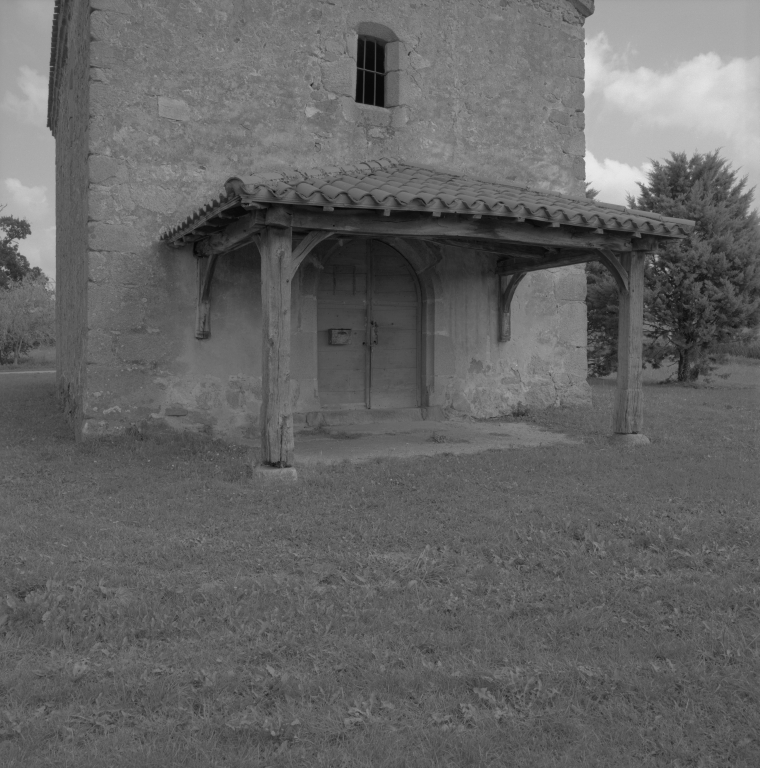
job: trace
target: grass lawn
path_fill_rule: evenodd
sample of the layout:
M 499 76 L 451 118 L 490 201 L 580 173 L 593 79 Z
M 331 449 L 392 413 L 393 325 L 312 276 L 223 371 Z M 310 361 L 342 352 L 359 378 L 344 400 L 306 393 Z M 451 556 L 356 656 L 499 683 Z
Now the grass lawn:
M 29 350 L 27 354 L 19 361 L 18 365 L 12 363 L 0 364 L 0 374 L 7 372 L 15 372 L 39 370 L 55 370 L 56 366 L 56 350 L 54 346 L 46 346 Z
M 0 766 L 43 766 L 204 766 L 410 766 L 681 766 L 760 766 L 760 556 L 759 367 L 747 361 L 723 369 L 732 376 L 698 388 L 650 384 L 645 387 L 647 447 L 628 449 L 608 445 L 613 386 L 594 384 L 594 408 L 549 410 L 528 419 L 582 438 L 584 444 L 300 470 L 297 485 L 257 486 L 243 449 L 200 438 L 165 434 L 74 444 L 54 405 L 52 376 L 0 376 Z

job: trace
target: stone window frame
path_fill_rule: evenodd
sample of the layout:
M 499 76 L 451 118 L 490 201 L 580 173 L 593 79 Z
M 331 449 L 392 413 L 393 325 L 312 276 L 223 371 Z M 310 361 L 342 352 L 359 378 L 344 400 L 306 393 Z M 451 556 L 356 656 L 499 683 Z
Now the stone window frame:
M 358 108 L 369 110 L 389 110 L 409 103 L 409 92 L 406 72 L 409 58 L 404 44 L 390 28 L 377 22 L 362 22 L 357 25 L 353 42 L 354 76 L 354 102 Z M 383 43 L 385 51 L 385 73 L 384 77 L 385 91 L 384 106 L 380 107 L 356 101 L 356 79 L 358 75 L 358 41 L 360 37 L 372 39 L 376 42 Z

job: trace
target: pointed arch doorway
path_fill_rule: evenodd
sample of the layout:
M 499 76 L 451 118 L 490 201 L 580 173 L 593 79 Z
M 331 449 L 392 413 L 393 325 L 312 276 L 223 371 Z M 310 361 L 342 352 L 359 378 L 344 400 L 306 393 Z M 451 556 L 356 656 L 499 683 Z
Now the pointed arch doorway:
M 406 259 L 397 251 L 381 241 L 357 238 L 351 240 L 327 258 L 320 276 L 317 294 L 318 336 L 318 382 L 320 402 L 323 409 L 386 409 L 415 408 L 421 406 L 421 320 L 420 316 L 421 294 L 416 274 Z

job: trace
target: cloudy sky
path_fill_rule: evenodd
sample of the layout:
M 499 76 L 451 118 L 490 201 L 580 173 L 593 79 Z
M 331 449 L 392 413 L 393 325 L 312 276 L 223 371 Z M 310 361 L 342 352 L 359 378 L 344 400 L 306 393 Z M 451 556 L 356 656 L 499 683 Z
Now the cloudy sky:
M 604 201 L 625 204 L 626 193 L 637 193 L 636 181 L 644 180 L 649 161 L 667 158 L 670 151 L 707 152 L 718 148 L 749 180 L 749 185 L 760 187 L 760 0 L 596 0 L 597 11 L 586 23 L 586 56 L 587 176 Z M 54 143 L 46 125 L 48 71 L 53 0 L 0 0 L 0 205 L 7 203 L 4 214 L 27 218 L 34 233 L 22 243 L 21 252 L 50 276 L 54 277 L 55 200 Z

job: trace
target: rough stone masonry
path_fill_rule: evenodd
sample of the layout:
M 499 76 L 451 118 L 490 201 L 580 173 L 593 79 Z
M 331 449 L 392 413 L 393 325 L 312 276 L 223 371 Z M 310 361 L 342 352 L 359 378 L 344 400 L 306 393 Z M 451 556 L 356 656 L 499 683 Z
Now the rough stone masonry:
M 57 276 L 59 336 L 58 387 L 78 435 L 115 433 L 143 420 L 162 419 L 178 427 L 211 431 L 220 435 L 250 435 L 257 431 L 261 398 L 260 266 L 253 244 L 219 260 L 212 291 L 212 334 L 207 340 L 194 338 L 198 285 L 193 253 L 167 249 L 157 238 L 162 226 L 176 222 L 219 193 L 231 175 L 348 165 L 387 156 L 488 181 L 513 180 L 534 188 L 584 196 L 584 18 L 593 11 L 593 0 L 237 0 L 58 0 L 51 71 L 50 124 L 57 141 Z M 513 305 L 511 342 L 499 342 L 494 256 L 476 250 L 442 247 L 435 263 L 426 263 L 431 323 L 420 336 L 420 357 L 425 359 L 418 404 L 487 417 L 510 412 L 518 403 L 539 407 L 587 401 L 585 287 L 583 266 L 532 272 L 519 287 Z M 299 270 L 293 283 L 291 396 L 296 414 L 320 412 L 317 346 L 319 264 L 314 259 Z M 361 34 L 386 45 L 386 108 L 359 104 L 355 99 L 357 39 Z

